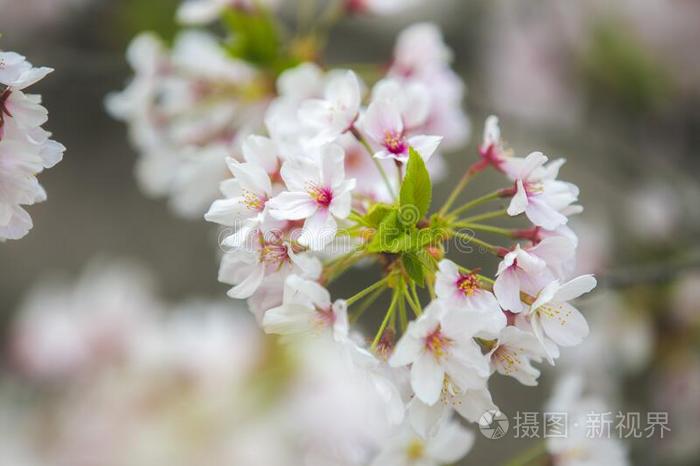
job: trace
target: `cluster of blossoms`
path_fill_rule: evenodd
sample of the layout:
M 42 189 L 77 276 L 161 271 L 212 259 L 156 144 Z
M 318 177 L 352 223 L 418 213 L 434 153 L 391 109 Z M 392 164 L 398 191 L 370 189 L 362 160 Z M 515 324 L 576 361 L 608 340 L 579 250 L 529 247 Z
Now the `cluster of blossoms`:
M 50 168 L 60 161 L 65 148 L 59 143 L 49 138 L 52 135 L 41 127 L 48 118 L 48 112 L 41 104 L 40 95 L 24 94 L 24 90 L 44 78 L 52 69 L 44 67 L 35 68 L 23 56 L 13 52 L 0 51 L 0 241 L 23 238 L 33 226 L 32 219 L 23 206 L 46 200 L 46 193 L 35 177 L 46 168 Z
M 536 385 L 539 371 L 532 363 L 559 358 L 559 348 L 578 345 L 589 332 L 586 320 L 570 301 L 593 289 L 597 283 L 591 274 L 571 278 L 578 239 L 567 225 L 569 215 L 580 212 L 577 186 L 557 179 L 563 159 L 550 161 L 539 151 L 519 158 L 505 149 L 496 117 L 488 118 L 478 156 L 442 207 L 431 215 L 432 183 L 439 175 L 432 163 L 443 141 L 463 138 L 466 133 L 455 132 L 450 114 L 459 110 L 451 92 L 436 93 L 430 82 L 452 82 L 448 51 L 435 27 L 423 24 L 412 27 L 401 36 L 388 74 L 367 89 L 352 70 L 322 70 L 314 64 L 304 63 L 279 75 L 278 94 L 265 115 L 267 135 L 249 135 L 242 144 L 243 162 L 230 157 L 226 160 L 232 176 L 220 184 L 224 198 L 215 201 L 204 218 L 226 227 L 219 280 L 232 285 L 229 296 L 246 300 L 265 332 L 282 335 L 291 341 L 307 341 L 304 336 L 331 342 L 384 388 L 391 414 L 392 434 L 368 455 L 376 465 L 436 465 L 456 462 L 470 450 L 473 435 L 456 419 L 456 414 L 475 423 L 484 412 L 496 408 L 487 385 L 493 372 L 513 377 L 525 385 Z M 380 264 L 384 277 L 347 299 L 332 299 L 328 286 L 357 262 Z M 490 167 L 505 175 L 506 186 L 452 208 L 469 181 Z M 362 324 L 361 315 L 386 291 L 391 303 L 380 313 L 381 323 L 368 340 L 350 322 Z M 501 259 L 493 279 L 479 273 L 486 263 L 479 250 Z M 529 223 L 519 228 L 504 228 L 484 222 L 505 217 L 520 217 Z M 508 199 L 506 208 L 475 214 L 473 208 Z M 462 265 L 445 257 L 455 239 L 461 256 Z M 509 243 L 496 245 L 476 236 L 476 232 L 505 238 Z M 416 53 L 417 46 L 431 53 Z
M 189 218 L 198 218 L 218 195 L 217 184 L 228 177 L 225 161 L 227 157 L 244 160 L 242 145 L 248 136 L 266 129 L 265 112 L 273 98 L 304 99 L 318 92 L 323 78 L 320 72 L 298 76 L 306 82 L 289 82 L 287 86 L 274 87 L 279 75 L 286 69 L 307 60 L 316 60 L 319 53 L 314 44 L 316 40 L 306 39 L 305 31 L 297 31 L 298 38 L 287 46 L 282 41 L 283 30 L 268 10 L 281 6 L 281 1 L 190 0 L 183 3 L 178 13 L 178 19 L 185 24 L 204 24 L 222 18 L 224 28 L 231 34 L 224 40 L 202 29 L 184 29 L 175 39 L 171 49 L 153 33 L 143 33 L 134 39 L 126 55 L 135 75 L 126 89 L 108 96 L 105 106 L 112 116 L 128 123 L 131 141 L 140 154 L 136 167 L 136 176 L 142 190 L 149 196 L 167 198 L 176 214 Z M 454 73 L 436 74 L 424 66 L 419 70 L 413 66 L 415 46 L 428 47 L 436 42 L 431 28 L 408 35 L 397 48 L 397 63 L 393 74 L 406 84 L 415 81 L 432 82 L 428 92 L 444 94 L 433 100 L 446 108 L 436 109 L 422 118 L 433 126 L 450 126 L 448 136 L 453 144 L 461 144 L 465 138 L 466 119 L 459 107 L 463 91 L 461 83 Z M 380 12 L 398 7 L 398 2 L 369 1 L 354 5 L 348 11 Z M 448 52 L 443 48 L 424 51 L 443 58 Z M 444 122 L 431 119 L 444 116 Z

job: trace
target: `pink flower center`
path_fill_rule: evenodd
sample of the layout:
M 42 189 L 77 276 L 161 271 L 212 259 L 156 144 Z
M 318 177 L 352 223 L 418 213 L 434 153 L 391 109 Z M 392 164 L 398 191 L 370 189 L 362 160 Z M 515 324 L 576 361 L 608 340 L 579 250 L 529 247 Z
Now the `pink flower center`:
M 331 307 L 325 309 L 319 308 L 316 309 L 317 313 L 316 317 L 319 324 L 323 327 L 331 327 L 335 324 L 336 320 L 336 316 Z
M 459 277 L 456 283 L 457 288 L 462 292 L 464 296 L 472 296 L 476 291 L 480 289 L 479 282 L 477 277 L 475 273 L 462 274 L 460 273 Z
M 544 190 L 543 183 L 539 182 L 529 182 L 523 181 L 523 185 L 525 189 L 526 193 L 528 197 L 541 194 Z
M 242 193 L 243 198 L 242 202 L 248 209 L 259 212 L 262 211 L 267 200 L 265 197 L 256 194 L 248 190 L 244 189 Z
M 403 136 L 404 135 L 391 131 L 386 131 L 383 144 L 389 152 L 396 155 L 405 154 L 407 150 L 407 145 Z
M 330 188 L 317 186 L 314 185 L 307 188 L 307 191 L 312 198 L 318 206 L 325 208 L 329 207 L 333 199 L 333 193 Z
M 446 352 L 452 342 L 452 340 L 446 337 L 441 331 L 441 327 L 439 326 L 429 334 L 425 339 L 425 345 L 426 349 L 432 353 L 438 359 L 445 355 Z
M 289 255 L 288 248 L 284 243 L 270 242 L 264 242 L 260 250 L 260 262 L 280 266 L 289 260 Z

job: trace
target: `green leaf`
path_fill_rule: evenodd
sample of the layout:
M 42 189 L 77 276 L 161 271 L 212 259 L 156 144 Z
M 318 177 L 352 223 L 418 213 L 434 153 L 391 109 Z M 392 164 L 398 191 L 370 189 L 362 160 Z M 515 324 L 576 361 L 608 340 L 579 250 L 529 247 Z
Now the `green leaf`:
M 402 261 L 407 272 L 410 278 L 418 285 L 422 287 L 425 281 L 425 270 L 424 266 L 422 262 L 416 253 L 409 252 L 402 255 Z
M 430 177 L 424 162 L 420 154 L 411 147 L 409 150 L 409 160 L 407 165 L 406 174 L 402 183 L 400 191 L 400 204 L 401 214 L 400 219 L 402 224 L 406 225 L 410 223 L 414 225 L 426 215 L 430 206 L 432 194 L 432 189 Z
M 395 209 L 391 209 L 378 226 L 374 236 L 367 246 L 367 250 L 370 252 L 393 252 L 391 245 L 397 237 L 403 234 L 403 229 L 398 220 L 398 211 Z
M 281 58 L 281 40 L 273 16 L 261 10 L 249 12 L 236 9 L 227 9 L 222 17 L 224 23 L 232 34 L 226 45 L 228 52 L 233 56 L 261 66 L 276 67 Z
M 394 206 L 382 203 L 379 203 L 372 206 L 364 217 L 364 221 L 365 225 L 374 227 L 378 227 L 383 220 L 391 213 L 389 212 L 396 210 Z

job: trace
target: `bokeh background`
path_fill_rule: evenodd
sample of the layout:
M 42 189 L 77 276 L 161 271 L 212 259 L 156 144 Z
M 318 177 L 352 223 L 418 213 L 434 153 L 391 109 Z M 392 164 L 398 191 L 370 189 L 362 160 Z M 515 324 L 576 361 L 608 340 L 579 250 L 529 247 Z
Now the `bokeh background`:
M 699 464 L 700 384 L 698 325 L 700 321 L 700 182 L 700 53 L 700 3 L 693 0 L 526 0 L 442 0 L 392 17 L 345 19 L 334 29 L 325 59 L 327 65 L 368 62 L 381 64 L 390 57 L 396 34 L 411 22 L 430 20 L 440 25 L 454 54 L 454 67 L 469 87 L 464 104 L 474 130 L 468 147 L 447 157 L 452 177 L 436 188 L 436 198 L 444 197 L 475 153 L 485 116 L 497 113 L 507 141 L 521 156 L 535 149 L 568 159 L 562 176 L 580 185 L 585 212 L 573 221 L 581 237 L 580 270 L 596 272 L 601 280 L 599 292 L 585 302 L 595 332 L 609 336 L 588 352 L 599 362 L 597 381 L 616 385 L 612 399 L 617 410 L 670 410 L 672 435 L 662 442 L 638 440 L 631 443 L 633 464 Z M 169 39 L 175 33 L 174 13 L 178 0 L 0 0 L 0 48 L 20 51 L 34 63 L 54 67 L 56 71 L 32 90 L 42 94 L 50 115 L 48 128 L 68 149 L 62 162 L 39 177 L 49 196 L 47 202 L 28 208 L 36 225 L 25 239 L 0 245 L 0 329 L 3 334 L 26 293 L 42 278 L 54 274 L 75 277 L 92 258 L 133 257 L 156 275 L 161 294 L 172 303 L 191 296 L 221 298 L 227 287 L 217 282 L 217 230 L 207 223 L 176 218 L 163 200 L 147 198 L 138 188 L 132 172 L 136 155 L 127 140 L 125 127 L 105 114 L 104 96 L 123 87 L 131 74 L 123 55 L 129 40 L 139 31 L 152 30 Z M 526 389 L 502 377 L 493 389 L 503 411 L 537 409 L 547 397 L 550 375 L 539 389 Z M 490 443 L 481 438 L 466 464 L 499 464 L 527 446 L 525 439 Z M 589 364 L 585 347 L 566 363 L 576 367 Z M 367 280 L 355 274 L 347 280 Z

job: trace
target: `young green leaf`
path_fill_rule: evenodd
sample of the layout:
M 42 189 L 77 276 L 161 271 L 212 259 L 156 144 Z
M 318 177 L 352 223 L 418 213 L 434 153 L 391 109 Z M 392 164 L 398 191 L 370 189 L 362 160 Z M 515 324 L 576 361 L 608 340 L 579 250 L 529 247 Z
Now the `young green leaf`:
M 402 254 L 402 261 L 405 269 L 409 276 L 418 286 L 423 287 L 425 280 L 425 269 L 423 264 L 419 258 L 416 254 L 417 253 L 410 252 Z
M 400 191 L 400 205 L 402 214 L 401 218 L 403 223 L 413 220 L 413 217 L 417 217 L 413 223 L 414 224 L 426 215 L 430 206 L 432 194 L 432 189 L 430 177 L 424 162 L 420 154 L 411 147 L 409 150 L 409 160 L 407 165 L 406 174 L 402 183 Z M 407 213 L 413 210 L 414 214 L 410 215 Z

